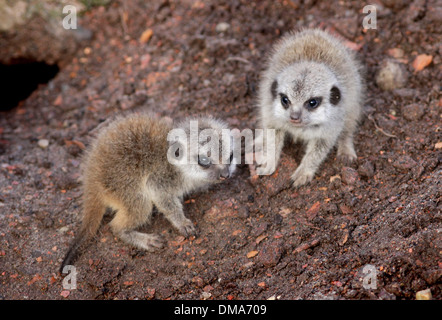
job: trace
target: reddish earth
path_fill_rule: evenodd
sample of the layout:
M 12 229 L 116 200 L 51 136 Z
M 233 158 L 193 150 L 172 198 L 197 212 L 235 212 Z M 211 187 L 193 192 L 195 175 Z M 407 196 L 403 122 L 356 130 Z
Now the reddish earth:
M 375 1 L 378 5 L 377 30 L 362 30 L 364 15 L 358 2 L 280 1 L 139 1 L 115 1 L 105 7 L 94 7 L 78 19 L 81 26 L 93 32 L 92 38 L 82 43 L 71 57 L 58 57 L 63 63 L 57 76 L 46 85 L 42 85 L 16 108 L 0 113 L 0 293 L 2 299 L 267 299 L 415 299 L 416 292 L 430 288 L 433 299 L 441 299 L 442 251 L 441 179 L 441 100 L 440 91 L 441 10 L 434 1 Z M 342 167 L 331 153 L 310 184 L 297 190 L 283 188 L 303 155 L 302 146 L 287 144 L 277 171 L 273 176 L 251 179 L 248 166 L 240 166 L 235 177 L 203 193 L 195 194 L 185 200 L 185 212 L 200 229 L 200 237 L 187 239 L 179 235 L 161 215 L 157 214 L 146 230 L 161 234 L 169 245 L 158 253 L 146 253 L 126 246 L 112 235 L 107 225 L 103 225 L 96 239 L 77 261 L 77 290 L 64 290 L 58 267 L 77 230 L 80 207 L 79 165 L 83 149 L 88 146 L 92 130 L 101 122 L 119 113 L 145 110 L 175 119 L 201 113 L 214 114 L 240 129 L 256 126 L 255 102 L 257 85 L 267 52 L 280 35 L 301 27 L 323 27 L 340 34 L 357 50 L 366 68 L 367 92 L 365 115 L 355 140 L 359 160 L 351 167 Z M 375 76 L 385 59 L 397 59 L 407 78 L 402 88 L 384 91 L 376 85 Z M 364 268 L 368 265 L 376 269 L 375 288 L 364 288 Z M 37 43 L 36 56 L 55 45 L 43 38 Z M 216 26 L 225 21 L 230 25 L 222 33 Z M 38 146 L 42 139 L 48 140 L 48 147 Z

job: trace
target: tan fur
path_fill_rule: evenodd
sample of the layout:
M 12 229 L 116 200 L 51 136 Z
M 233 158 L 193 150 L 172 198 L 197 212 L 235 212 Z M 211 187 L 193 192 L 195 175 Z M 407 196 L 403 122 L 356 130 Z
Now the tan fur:
M 283 37 L 276 43 L 268 60 L 267 69 L 263 72 L 260 84 L 258 101 L 260 126 L 265 129 L 276 129 L 275 157 L 273 165 L 261 165 L 257 170 L 257 174 L 271 174 L 279 159 L 286 133 L 295 140 L 300 140 L 306 144 L 306 153 L 298 168 L 292 176 L 293 186 L 300 186 L 311 181 L 317 169 L 332 147 L 337 143 L 338 147 L 338 157 L 348 164 L 357 158 L 353 145 L 353 136 L 362 113 L 363 83 L 361 76 L 361 66 L 353 54 L 338 38 L 318 29 L 308 29 L 297 33 L 293 32 Z M 310 110 L 304 106 L 312 97 L 321 97 L 322 101 L 316 109 Z M 340 101 L 336 104 L 331 104 L 331 87 L 336 87 L 340 93 Z M 282 108 L 280 100 L 282 93 L 288 97 L 290 104 L 286 109 Z M 292 115 L 301 118 L 296 126 L 290 118 Z
M 183 215 L 182 199 L 185 194 L 202 187 L 218 182 L 225 176 L 225 171 L 230 176 L 234 169 L 234 165 L 225 164 L 213 165 L 208 168 L 203 168 L 197 164 L 174 165 L 169 162 L 167 156 L 170 143 L 167 139 L 168 133 L 174 128 L 170 122 L 151 118 L 147 115 L 134 114 L 126 117 L 120 117 L 101 128 L 97 136 L 86 153 L 82 164 L 83 178 L 83 218 L 81 227 L 61 266 L 71 264 L 83 245 L 96 234 L 107 208 L 116 213 L 110 224 L 112 231 L 125 242 L 138 248 L 150 251 L 163 247 L 163 242 L 159 236 L 152 234 L 145 234 L 133 230 L 150 221 L 154 204 L 183 236 L 196 235 L 196 230 L 192 222 Z M 199 120 L 198 124 L 206 128 L 213 128 L 220 132 L 228 127 L 224 122 L 209 117 L 189 118 L 177 125 L 186 132 L 190 120 Z M 199 141 L 187 141 L 187 147 Z

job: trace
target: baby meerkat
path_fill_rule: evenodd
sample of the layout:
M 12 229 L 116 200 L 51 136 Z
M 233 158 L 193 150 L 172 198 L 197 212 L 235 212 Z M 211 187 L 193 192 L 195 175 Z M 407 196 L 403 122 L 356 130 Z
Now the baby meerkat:
M 260 117 L 259 121 L 262 129 L 275 129 L 275 157 L 267 159 L 257 170 L 258 175 L 267 175 L 272 173 L 278 164 L 286 133 L 294 140 L 298 140 L 306 143 L 306 152 L 300 164 L 292 176 L 293 186 L 298 187 L 311 181 L 316 171 L 331 149 L 337 142 L 337 155 L 340 160 L 348 164 L 357 158 L 353 143 L 353 135 L 360 117 L 363 92 L 363 81 L 361 75 L 361 66 L 351 51 L 337 38 L 324 31 L 317 29 L 308 29 L 303 31 L 286 35 L 275 45 L 260 83 L 258 101 Z
M 91 144 L 82 164 L 83 178 L 83 220 L 79 231 L 64 259 L 61 269 L 66 265 L 72 264 L 83 245 L 95 236 L 106 210 L 111 209 L 115 214 L 109 225 L 113 233 L 126 243 L 140 249 L 151 251 L 163 247 L 163 242 L 158 235 L 142 233 L 134 230 L 150 220 L 154 205 L 183 236 L 197 235 L 193 222 L 184 216 L 182 201 L 185 194 L 221 181 L 230 177 L 235 169 L 235 161 L 232 156 L 234 148 L 231 137 L 220 133 L 229 127 L 223 122 L 210 117 L 188 118 L 174 126 L 170 121 L 154 119 L 145 114 L 140 115 L 134 114 L 126 117 L 121 117 L 100 129 L 97 137 Z M 220 153 L 209 150 L 209 143 L 199 138 L 201 132 L 210 130 L 212 142 L 217 142 L 216 147 L 223 146 Z M 177 131 L 183 134 L 174 136 L 170 134 Z

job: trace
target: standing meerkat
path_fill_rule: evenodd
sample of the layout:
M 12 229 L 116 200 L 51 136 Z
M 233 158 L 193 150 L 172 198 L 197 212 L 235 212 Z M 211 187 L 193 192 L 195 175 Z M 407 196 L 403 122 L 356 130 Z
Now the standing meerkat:
M 308 29 L 303 31 L 286 35 L 275 45 L 268 61 L 268 68 L 263 72 L 259 89 L 258 104 L 261 128 L 275 130 L 275 157 L 256 167 L 258 175 L 268 175 L 274 171 L 278 163 L 286 134 L 296 141 L 303 141 L 306 145 L 306 152 L 300 164 L 291 177 L 295 188 L 311 181 L 319 166 L 336 143 L 338 159 L 348 164 L 357 158 L 353 143 L 353 136 L 361 115 L 363 92 L 363 81 L 361 75 L 361 66 L 356 59 L 354 53 L 345 46 L 342 41 L 326 32 L 318 29 Z
M 114 234 L 126 243 L 140 249 L 151 251 L 163 247 L 163 242 L 158 235 L 142 233 L 134 229 L 150 221 L 154 205 L 183 236 L 197 235 L 193 222 L 184 216 L 182 201 L 185 194 L 221 181 L 231 176 L 235 169 L 232 139 L 220 132 L 228 128 L 224 122 L 210 117 L 188 118 L 174 126 L 164 119 L 154 119 L 145 114 L 141 115 L 134 114 L 127 117 L 121 117 L 101 128 L 97 136 L 86 153 L 82 164 L 83 178 L 83 217 L 80 229 L 65 257 L 61 267 L 72 264 L 82 247 L 95 236 L 107 209 L 111 209 L 115 214 L 110 223 L 110 227 Z M 198 135 L 204 130 L 214 132 L 222 149 L 220 153 L 211 155 L 208 142 L 199 140 Z M 169 135 L 175 129 L 179 129 L 183 134 L 171 139 Z M 181 161 L 177 161 L 176 157 L 181 157 Z M 196 133 L 191 133 L 193 123 L 193 129 Z

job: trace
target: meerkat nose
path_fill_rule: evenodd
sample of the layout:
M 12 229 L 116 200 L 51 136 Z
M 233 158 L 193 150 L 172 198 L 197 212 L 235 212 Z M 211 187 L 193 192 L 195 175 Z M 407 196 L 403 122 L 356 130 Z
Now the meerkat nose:
M 220 173 L 220 178 L 218 179 L 223 180 L 224 180 L 230 177 L 230 172 L 228 167 L 224 168 L 223 169 Z
M 301 121 L 301 112 L 291 112 L 290 115 L 290 121 L 294 123 L 300 123 Z

